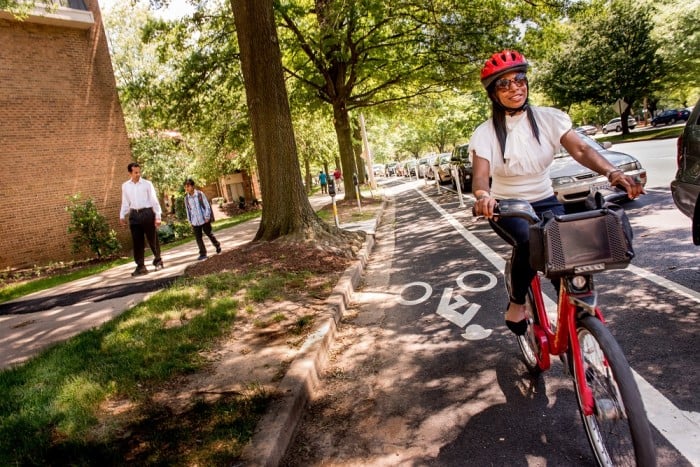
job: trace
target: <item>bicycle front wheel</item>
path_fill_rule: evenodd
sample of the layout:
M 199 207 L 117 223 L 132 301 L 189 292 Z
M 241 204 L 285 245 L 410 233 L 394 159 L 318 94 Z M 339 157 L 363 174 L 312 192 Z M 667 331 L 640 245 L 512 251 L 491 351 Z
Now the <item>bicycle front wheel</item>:
M 578 381 L 575 381 L 575 389 L 583 422 L 589 442 L 599 465 L 604 466 L 656 466 L 656 454 L 651 432 L 642 400 L 628 363 L 619 345 L 604 324 L 594 316 L 587 316 L 577 322 L 577 338 L 579 342 L 586 383 L 592 392 L 594 400 L 594 414 L 585 416 Z

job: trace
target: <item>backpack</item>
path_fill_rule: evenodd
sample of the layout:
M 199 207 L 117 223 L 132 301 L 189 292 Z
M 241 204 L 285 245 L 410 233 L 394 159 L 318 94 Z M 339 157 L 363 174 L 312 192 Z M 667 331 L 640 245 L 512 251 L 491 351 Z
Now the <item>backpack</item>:
M 202 210 L 202 212 L 206 212 L 206 207 L 203 200 L 203 195 L 201 191 L 197 190 L 197 194 L 200 206 Z M 214 213 L 213 209 L 210 204 L 210 223 L 215 221 Z M 189 206 L 187 202 L 185 202 L 185 206 L 187 210 L 189 210 Z

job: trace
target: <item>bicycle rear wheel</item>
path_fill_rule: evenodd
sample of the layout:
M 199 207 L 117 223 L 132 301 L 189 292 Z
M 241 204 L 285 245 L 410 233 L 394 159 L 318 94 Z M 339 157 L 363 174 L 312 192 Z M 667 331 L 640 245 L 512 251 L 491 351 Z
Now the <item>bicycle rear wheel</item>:
M 580 357 L 582 361 L 587 384 L 592 392 L 594 400 L 594 415 L 585 416 L 579 385 L 575 382 L 575 390 L 583 422 L 589 442 L 599 466 L 656 466 L 655 448 L 642 400 L 628 363 L 619 345 L 604 324 L 594 316 L 587 316 L 577 322 L 577 337 L 581 351 Z M 577 376 L 572 372 L 575 380 Z

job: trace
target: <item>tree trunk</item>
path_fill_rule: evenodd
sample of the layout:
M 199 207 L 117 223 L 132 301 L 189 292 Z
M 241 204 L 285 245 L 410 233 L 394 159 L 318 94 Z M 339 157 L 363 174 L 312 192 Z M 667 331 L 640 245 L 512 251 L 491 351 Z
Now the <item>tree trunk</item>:
M 355 189 L 352 174 L 356 173 L 353 148 L 352 134 L 348 112 L 343 102 L 337 101 L 333 103 L 334 119 L 334 126 L 338 140 L 341 164 L 341 171 L 343 174 L 343 184 L 346 195 L 346 200 L 348 197 L 347 193 L 354 193 Z
M 292 240 L 323 239 L 336 244 L 341 238 L 355 238 L 320 220 L 313 210 L 304 191 L 281 62 L 281 57 L 273 13 L 273 0 L 231 0 L 240 51 L 241 61 L 257 162 L 259 170 L 263 205 L 261 223 L 254 240 L 271 241 L 287 235 Z
M 365 178 L 365 163 L 362 155 L 364 150 L 363 145 L 360 124 L 358 120 L 354 118 L 352 127 L 354 156 L 354 163 L 358 177 L 358 182 L 363 185 L 366 181 Z
M 621 124 L 622 134 L 625 135 L 630 134 L 630 131 L 628 123 L 628 119 L 631 113 L 632 106 L 633 100 L 628 98 L 624 98 L 623 101 L 627 104 L 627 108 L 622 112 L 621 117 Z
M 304 158 L 305 178 L 306 191 L 307 195 L 311 193 L 313 186 L 313 177 L 311 173 L 310 161 L 309 158 Z

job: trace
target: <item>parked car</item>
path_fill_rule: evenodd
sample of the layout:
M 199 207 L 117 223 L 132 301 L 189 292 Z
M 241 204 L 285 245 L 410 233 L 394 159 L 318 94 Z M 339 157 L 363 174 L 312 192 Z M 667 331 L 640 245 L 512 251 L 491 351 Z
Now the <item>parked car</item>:
M 610 131 L 614 131 L 619 132 L 622 130 L 621 117 L 616 117 L 607 122 L 602 128 L 602 133 L 606 134 Z M 628 128 L 631 130 L 635 128 L 637 123 L 633 117 L 629 116 L 628 119 Z
M 677 171 L 674 179 L 671 183 L 672 196 L 677 208 L 692 220 L 692 236 L 694 245 L 700 245 L 700 104 L 700 99 L 689 117 L 682 133 L 678 140 L 677 148 Z
M 595 126 L 591 125 L 582 125 L 584 126 L 577 127 L 575 130 L 584 134 L 591 136 L 597 134 L 598 130 L 599 129 Z
M 470 192 L 472 189 L 472 164 L 469 158 L 468 148 L 468 144 L 462 144 L 455 147 L 452 153 L 450 161 L 450 170 L 457 172 L 457 178 L 452 177 L 452 185 L 455 190 L 457 189 L 457 180 L 459 181 L 461 192 Z
M 417 160 L 417 167 L 416 169 L 418 174 L 418 178 L 424 178 L 425 176 L 426 171 L 429 165 L 429 159 L 435 155 L 428 155 L 426 156 L 421 158 Z
M 430 179 L 435 179 L 437 173 L 437 178 L 441 184 L 452 180 L 450 165 L 452 153 L 441 153 L 434 158 L 427 169 L 426 176 Z
M 384 164 L 373 164 L 373 174 L 375 177 L 378 176 L 383 176 L 385 171 L 385 167 Z
M 691 113 L 691 111 L 689 108 L 679 109 L 679 120 L 687 121 L 688 120 Z
M 397 174 L 398 165 L 400 165 L 396 162 L 392 162 L 385 165 L 385 174 L 387 177 L 392 176 L 396 176 Z
M 651 124 L 654 128 L 659 125 L 666 124 L 670 125 L 674 124 L 678 121 L 684 119 L 681 115 L 679 110 L 675 109 L 669 109 L 671 110 L 666 110 L 651 119 Z
M 402 163 L 403 167 L 402 173 L 403 172 L 403 177 L 416 176 L 416 171 L 417 163 L 416 159 L 411 159 L 407 160 Z
M 427 157 L 427 161 L 426 165 L 422 168 L 425 179 L 434 179 L 434 175 L 433 168 L 436 162 L 434 161 L 438 160 L 439 156 L 438 154 L 432 154 Z
M 583 202 L 589 194 L 601 189 L 609 187 L 609 183 L 606 177 L 583 166 L 570 156 L 566 150 L 562 147 L 556 156 L 550 170 L 550 176 L 555 194 L 560 202 L 566 205 Z M 579 134 L 584 141 L 614 165 L 624 171 L 626 175 L 639 176 L 643 185 L 646 185 L 647 179 L 646 171 L 635 157 L 624 153 L 608 150 L 613 145 L 609 142 L 601 143 L 579 132 Z

